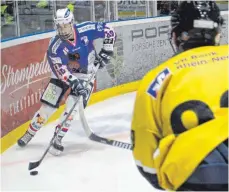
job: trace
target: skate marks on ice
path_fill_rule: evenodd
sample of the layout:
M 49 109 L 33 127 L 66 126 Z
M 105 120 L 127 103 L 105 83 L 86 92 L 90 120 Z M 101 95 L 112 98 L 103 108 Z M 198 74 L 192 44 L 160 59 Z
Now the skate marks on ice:
M 137 170 L 134 164 L 131 151 L 128 151 L 110 146 L 91 141 L 87 138 L 79 121 L 75 120 L 73 125 L 63 140 L 65 150 L 61 156 L 55 157 L 49 154 L 38 168 L 39 173 L 35 176 L 30 176 L 28 169 L 29 161 L 38 160 L 47 146 L 52 136 L 56 122 L 50 124 L 39 131 L 26 148 L 19 148 L 16 144 L 1 155 L 1 184 L 2 182 L 1 190 L 26 191 L 41 190 L 50 191 L 59 190 L 64 191 L 73 190 L 79 192 L 137 192 L 142 191 L 146 192 L 155 191 L 141 175 Z M 99 135 L 105 137 L 122 141 L 129 142 L 129 137 L 130 123 L 134 103 L 135 93 L 130 93 L 107 100 L 88 107 L 85 111 L 85 115 L 88 121 L 89 126 Z

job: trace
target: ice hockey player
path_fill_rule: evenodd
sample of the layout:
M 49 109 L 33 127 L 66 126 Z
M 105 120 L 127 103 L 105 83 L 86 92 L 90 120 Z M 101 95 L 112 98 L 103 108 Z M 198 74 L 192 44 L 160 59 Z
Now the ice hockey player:
M 179 54 L 168 60 L 151 71 L 144 77 L 137 92 L 132 121 L 131 135 L 133 147 L 133 156 L 139 171 L 155 188 L 167 190 L 206 191 L 228 191 L 228 45 L 223 45 L 219 46 L 219 40 L 220 32 L 223 21 L 218 8 L 214 1 L 187 1 L 181 3 L 177 11 L 172 15 L 171 19 L 172 29 L 171 33 Z
M 114 30 L 105 23 L 101 22 L 86 22 L 79 24 L 74 24 L 74 17 L 71 11 L 67 8 L 57 10 L 54 20 L 57 35 L 51 39 L 47 52 L 47 56 L 52 72 L 52 76 L 41 98 L 41 106 L 32 119 L 28 129 L 24 135 L 18 140 L 18 145 L 22 147 L 27 145 L 41 127 L 46 123 L 49 118 L 57 109 L 64 95 L 69 88 L 72 88 L 66 102 L 66 107 L 60 118 L 60 122 L 65 119 L 66 116 L 72 107 L 78 96 L 83 96 L 84 108 L 86 106 L 94 86 L 94 78 L 90 83 L 88 87 L 84 87 L 87 81 L 90 77 L 93 70 L 98 63 L 98 60 L 100 61 L 100 69 L 108 63 L 111 58 L 116 37 Z M 75 109 L 62 128 L 57 124 L 55 131 L 61 128 L 61 130 L 58 134 L 50 151 L 53 155 L 59 155 L 64 149 L 61 141 L 64 136 L 70 127 L 72 119 L 75 113 Z M 95 49 L 93 45 L 93 41 L 99 38 L 103 38 L 103 46 L 101 50 L 98 54 L 99 60 L 95 58 Z

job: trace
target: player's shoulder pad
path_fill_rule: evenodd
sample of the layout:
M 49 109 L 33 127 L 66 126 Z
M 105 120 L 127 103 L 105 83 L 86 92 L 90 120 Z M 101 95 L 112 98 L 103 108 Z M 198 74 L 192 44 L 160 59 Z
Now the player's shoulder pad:
M 48 50 L 49 54 L 56 55 L 57 55 L 59 50 L 63 47 L 62 46 L 63 41 L 57 36 L 53 37 L 50 41 L 50 42 Z
M 81 33 L 89 31 L 97 29 L 96 28 L 96 24 L 95 23 L 90 21 L 87 21 L 76 25 L 77 30 L 80 34 Z

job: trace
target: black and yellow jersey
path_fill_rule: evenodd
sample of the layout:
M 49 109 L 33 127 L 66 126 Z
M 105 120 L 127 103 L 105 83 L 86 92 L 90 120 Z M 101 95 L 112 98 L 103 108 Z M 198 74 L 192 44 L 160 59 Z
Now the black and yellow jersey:
M 137 92 L 132 121 L 131 130 L 133 146 L 133 154 L 136 164 L 147 174 L 157 174 L 157 178 L 160 186 L 165 189 L 176 190 L 185 182 L 199 164 L 211 151 L 228 137 L 228 44 L 221 46 L 211 46 L 196 48 L 182 53 L 168 60 L 151 71 L 144 77 Z

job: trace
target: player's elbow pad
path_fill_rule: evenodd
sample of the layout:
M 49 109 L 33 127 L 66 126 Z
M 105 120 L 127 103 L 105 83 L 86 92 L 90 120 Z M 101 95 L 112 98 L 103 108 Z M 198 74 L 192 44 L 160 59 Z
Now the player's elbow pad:
M 103 49 L 107 52 L 112 52 L 113 54 L 114 48 L 114 44 L 116 40 L 116 34 L 113 28 L 109 26 L 110 27 L 106 26 L 104 32 L 105 32 L 105 36 L 103 42 Z
M 56 64 L 55 63 L 54 68 L 58 78 L 71 87 L 76 84 L 77 81 L 78 83 L 78 78 L 73 75 L 66 65 Z

